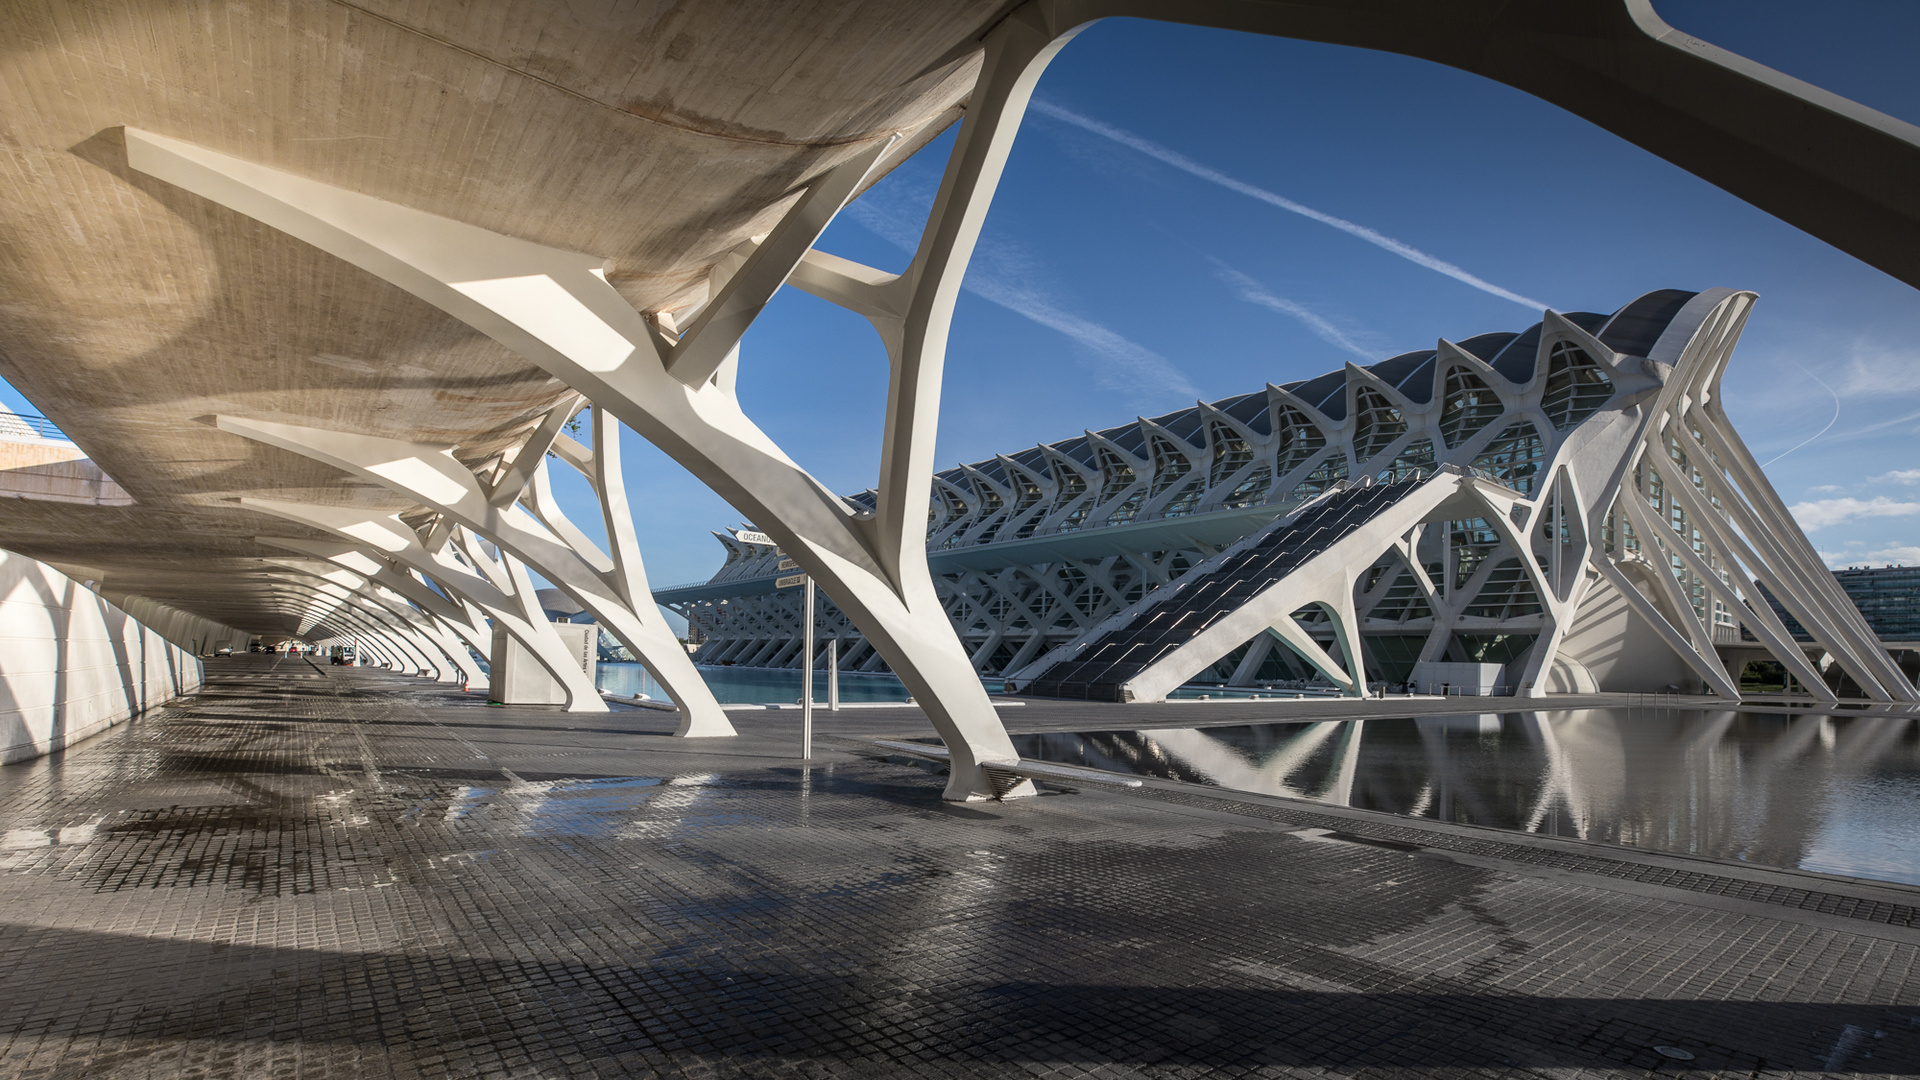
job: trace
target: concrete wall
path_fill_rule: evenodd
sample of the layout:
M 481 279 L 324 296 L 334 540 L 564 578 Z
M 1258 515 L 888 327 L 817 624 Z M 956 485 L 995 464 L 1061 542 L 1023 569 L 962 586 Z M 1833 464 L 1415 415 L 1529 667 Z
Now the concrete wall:
M 0 496 L 6 496 L 93 505 L 122 506 L 134 504 L 132 497 L 71 443 L 0 434 Z
M 15 553 L 0 551 L 0 763 L 33 758 L 69 745 L 201 686 L 203 672 L 200 660 L 147 625 L 51 567 Z
M 568 702 L 566 689 L 536 660 L 534 655 L 502 627 L 495 626 L 489 665 L 489 701 L 504 704 L 564 705 Z M 579 660 L 590 685 L 595 680 L 598 662 L 597 640 L 599 627 L 594 624 L 553 623 L 554 630 Z
M 1548 674 L 1547 690 L 1557 693 L 1604 692 L 1662 692 L 1674 688 L 1687 693 L 1702 692 L 1702 681 L 1665 643 L 1652 626 L 1639 616 L 1609 581 L 1596 582 L 1559 649 L 1559 663 Z

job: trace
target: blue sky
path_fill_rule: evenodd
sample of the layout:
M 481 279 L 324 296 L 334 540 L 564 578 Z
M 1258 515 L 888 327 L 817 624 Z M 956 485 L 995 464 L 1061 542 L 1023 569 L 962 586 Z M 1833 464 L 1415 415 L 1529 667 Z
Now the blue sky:
M 999 191 L 957 311 L 946 373 L 940 447 L 942 467 L 1219 397 L 1489 330 L 1519 330 L 1539 318 L 1539 306 L 1608 312 L 1651 288 L 1742 287 L 1762 295 L 1725 382 L 1730 412 L 1781 493 L 1833 565 L 1920 561 L 1920 293 L 1645 152 L 1522 92 L 1427 62 L 1360 50 L 1128 20 L 1094 25 L 1067 47 L 1046 74 Z M 877 338 L 861 319 L 793 290 L 783 290 L 745 340 L 739 384 L 743 405 L 793 456 L 836 490 L 855 492 L 874 483 L 887 367 Z M 1681 29 L 1911 122 L 1920 122 L 1919 5 L 1908 0 L 1811 5 L 1773 0 L 1655 0 L 1663 16 Z M 708 531 L 739 523 L 741 516 L 658 451 L 630 438 L 628 474 L 650 577 L 657 586 L 708 577 L 722 556 Z M 950 134 L 892 174 L 833 223 L 822 248 L 892 270 L 902 267 L 942 168 Z M 598 515 L 576 503 L 583 526 Z
M 942 466 L 1330 370 L 1340 365 L 1535 322 L 1539 308 L 1609 311 L 1652 288 L 1731 286 L 1762 295 L 1725 382 L 1729 411 L 1778 489 L 1833 565 L 1920 561 L 1920 293 L 1651 155 L 1528 95 L 1462 72 L 1395 55 L 1121 19 L 1083 32 L 1047 71 L 997 197 L 956 314 L 945 385 L 940 450 Z M 884 353 L 863 321 L 790 289 L 774 301 L 744 345 L 739 393 L 750 414 L 827 484 L 850 493 L 874 483 L 885 386 Z M 1919 4 L 1665 1 L 1658 8 L 1674 26 L 1911 122 L 1920 122 Z M 646 450 L 630 471 L 654 582 L 704 579 L 720 556 L 706 532 L 740 517 L 660 454 Z M 901 268 L 944 164 L 945 138 L 885 180 L 834 222 L 821 247 L 889 270 Z

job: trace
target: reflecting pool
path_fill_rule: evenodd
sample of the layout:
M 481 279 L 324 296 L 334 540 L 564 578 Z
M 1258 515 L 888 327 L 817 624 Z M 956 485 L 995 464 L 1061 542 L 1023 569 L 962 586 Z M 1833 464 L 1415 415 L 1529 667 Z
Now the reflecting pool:
M 699 671 L 721 704 L 794 703 L 800 699 L 802 674 L 796 669 L 752 669 L 702 666 Z M 842 702 L 904 702 L 910 697 L 904 685 L 892 675 L 841 673 L 839 685 Z M 627 695 L 639 693 L 664 701 L 666 694 L 640 664 L 615 662 L 598 664 L 597 684 L 600 689 Z M 827 679 L 824 671 L 815 671 L 815 702 L 823 704 L 827 701 Z
M 1920 724 L 1913 716 L 1771 715 L 1728 711 L 1593 710 L 1268 724 L 1167 730 L 1015 735 L 1022 756 L 1258 793 L 1304 798 L 1397 814 L 1920 885 Z
M 721 704 L 790 704 L 798 701 L 801 693 L 801 673 L 796 669 L 746 668 L 703 666 L 697 668 Z M 904 685 L 891 674 L 841 672 L 840 695 L 842 702 L 906 702 L 910 696 Z M 639 693 L 664 701 L 666 694 L 638 662 L 605 662 L 598 664 L 596 683 L 600 689 L 624 695 Z M 1232 697 L 1247 698 L 1293 698 L 1302 692 L 1227 690 L 1217 687 L 1183 687 L 1168 696 L 1172 698 Z M 816 703 L 825 704 L 828 696 L 826 671 L 815 670 L 814 689 Z M 981 681 L 988 694 L 1001 694 L 1005 682 L 998 678 L 986 678 Z

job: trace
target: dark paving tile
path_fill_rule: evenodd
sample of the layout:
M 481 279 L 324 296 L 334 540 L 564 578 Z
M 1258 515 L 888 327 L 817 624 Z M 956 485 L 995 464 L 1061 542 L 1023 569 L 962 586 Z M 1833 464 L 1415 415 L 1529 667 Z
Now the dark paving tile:
M 671 741 L 667 716 L 637 711 L 581 717 L 544 709 L 504 709 L 394 676 L 246 657 L 218 666 L 205 694 L 50 759 L 0 769 L 0 1075 L 44 1077 L 1101 1076 L 1767 1074 L 1832 1071 L 1910 1075 L 1920 1070 L 1919 933 L 1901 925 L 1689 902 L 1685 893 L 1571 878 L 1557 865 L 1462 860 L 1429 838 L 1362 845 L 1304 833 L 1280 812 L 1089 792 L 983 806 L 945 807 L 931 773 L 831 746 L 810 769 L 795 763 L 794 715 L 747 716 L 739 740 Z

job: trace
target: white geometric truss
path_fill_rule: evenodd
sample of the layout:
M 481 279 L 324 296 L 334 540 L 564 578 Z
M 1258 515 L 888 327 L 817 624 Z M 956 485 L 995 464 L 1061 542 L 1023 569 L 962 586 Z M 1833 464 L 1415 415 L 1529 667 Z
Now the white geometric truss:
M 421 658 L 400 645 L 390 627 L 357 606 L 339 590 L 321 584 L 270 577 L 264 577 L 250 584 L 250 592 L 257 597 L 275 600 L 302 618 L 295 635 L 305 637 L 315 630 L 350 636 L 364 642 L 366 658 L 396 671 L 414 674 L 419 672 Z
M 711 288 L 708 308 L 651 326 L 600 276 L 601 259 L 531 243 L 127 128 L 128 164 L 291 234 L 383 278 L 475 327 L 555 376 L 659 446 L 768 532 L 856 623 L 921 704 L 953 755 L 946 798 L 962 800 L 1001 796 L 980 763 L 1018 758 L 946 617 L 925 564 L 921 510 L 928 499 L 946 336 L 965 269 L 1033 86 L 1046 63 L 1068 39 L 1025 12 L 1001 21 L 986 37 L 983 67 L 918 252 L 906 273 L 891 276 L 810 250 L 814 240 L 875 167 L 887 147 L 865 147 L 808 185 L 779 225 Z M 892 369 L 876 506 L 864 514 L 814 479 L 745 416 L 732 390 L 739 337 L 775 290 L 791 277 L 794 284 L 867 316 L 887 346 Z M 449 501 L 464 497 L 467 483 L 444 492 Z
M 468 689 L 481 690 L 489 688 L 488 675 L 473 661 L 473 652 L 488 653 L 491 649 L 491 631 L 483 615 L 470 604 L 449 598 L 421 579 L 416 571 L 399 568 L 351 543 L 262 536 L 254 539 L 265 546 L 276 547 L 331 564 L 367 582 L 366 590 L 391 606 L 404 603 L 413 614 L 409 618 L 422 632 L 431 636 L 460 672 Z
M 412 675 L 422 674 L 423 653 L 400 644 L 400 637 L 389 623 L 367 610 L 364 604 L 333 586 L 279 570 L 268 570 L 248 585 L 253 595 L 282 602 L 301 620 L 292 633 L 295 638 L 312 640 L 317 633 L 349 637 L 362 641 L 362 660 Z
M 425 648 L 430 666 L 439 681 L 462 684 L 470 688 L 486 688 L 488 679 L 475 663 L 467 647 L 441 619 L 424 612 L 402 596 L 362 574 L 322 557 L 318 559 L 274 558 L 268 562 L 290 572 L 322 580 L 351 592 L 361 606 L 370 608 L 390 621 L 396 620 L 413 636 L 408 640 Z
M 599 275 L 599 259 L 514 239 L 134 130 L 126 131 L 129 164 L 307 241 L 432 303 L 519 353 L 632 426 L 729 500 L 821 586 L 874 652 L 915 693 L 953 754 L 948 798 L 984 798 L 993 791 L 980 762 L 1013 759 L 1013 750 L 974 675 L 981 658 L 959 648 L 925 559 L 919 509 L 933 492 L 929 477 L 946 335 L 961 278 L 1033 84 L 1054 53 L 1086 23 L 1108 16 L 1140 16 L 1293 36 L 1368 37 L 1351 19 L 1286 6 L 1203 0 L 1176 6 L 1160 0 L 1056 0 L 1017 6 L 984 34 L 981 72 L 935 206 L 909 271 L 891 276 L 811 249 L 814 239 L 892 148 L 869 144 L 803 188 L 774 232 L 715 268 L 705 309 L 645 321 Z M 891 377 L 879 486 L 863 500 L 843 501 L 794 463 L 741 412 L 733 393 L 739 337 L 780 284 L 788 282 L 869 318 L 888 347 Z M 1587 519 L 1577 495 L 1615 489 L 1583 480 L 1571 460 L 1547 473 L 1552 496 L 1524 506 L 1525 528 L 1481 523 L 1515 567 L 1479 566 L 1472 581 L 1416 588 L 1444 607 L 1475 582 L 1532 580 L 1538 592 L 1544 645 L 1532 650 L 1526 688 L 1582 678 L 1577 665 L 1549 666 L 1587 594 L 1613 588 L 1710 686 L 1725 686 L 1706 635 L 1687 625 L 1669 570 L 1714 576 L 1738 559 L 1702 549 L 1650 575 L 1633 557 L 1589 556 L 1603 523 Z M 1747 536 L 1755 558 L 1811 616 L 1808 627 L 1848 652 L 1842 663 L 1871 693 L 1910 694 L 1871 654 L 1877 648 L 1814 572 L 1780 562 L 1805 559 L 1795 541 L 1774 547 Z M 1770 90 L 1766 109 L 1792 109 L 1807 99 L 1786 81 L 1740 67 L 1716 51 L 1684 51 L 1641 3 L 1618 11 L 1690 64 L 1736 70 Z M 1143 510 L 1171 515 L 1189 512 L 1191 490 L 1125 494 L 1105 515 L 1108 523 L 1127 523 Z M 511 502 L 538 472 L 525 453 L 505 467 L 495 494 Z M 1532 560 L 1543 512 L 1559 532 L 1547 550 L 1553 582 L 1543 586 Z M 1345 421 L 1395 409 L 1383 385 Z M 1361 436 L 1351 466 L 1392 450 Z M 1764 494 L 1745 507 L 1762 523 L 1779 516 Z M 1430 42 L 1410 28 L 1393 46 L 1420 54 Z M 1667 89 L 1652 98 L 1668 113 L 1693 100 Z M 1442 347 L 1443 362 L 1470 369 L 1479 359 Z M 1416 578 L 1425 557 L 1415 536 L 1407 554 Z M 1362 580 L 1357 585 L 1381 600 L 1396 587 Z M 1725 612 L 1694 604 L 1695 614 L 1716 626 Z M 1344 477 L 1328 472 L 1304 480 L 1325 489 Z M 1765 484 L 1756 474 L 1733 484 L 1752 494 Z M 1018 655 L 1001 664 L 1033 656 L 1042 640 L 1036 634 Z M 1422 655 L 1445 644 L 1437 624 Z M 1148 441 L 1147 459 L 1158 460 L 1162 443 Z M 1749 607 L 1745 581 L 1730 592 Z M 1103 453 L 1123 450 L 1089 435 Z
M 406 673 L 431 677 L 443 681 L 455 681 L 441 671 L 449 666 L 445 659 L 438 659 L 438 649 L 414 629 L 373 601 L 350 587 L 310 575 L 303 570 L 276 570 L 260 577 L 269 587 L 308 597 L 323 605 L 334 605 L 333 609 L 341 618 L 359 625 L 363 633 L 385 643 L 391 655 Z
M 385 486 L 438 512 L 443 520 L 477 532 L 574 598 L 639 659 L 681 710 L 680 736 L 689 737 L 732 736 L 733 728 L 650 597 L 618 478 L 618 429 L 596 410 L 596 430 L 604 441 L 592 456 L 592 465 L 616 482 L 599 484 L 617 558 L 605 554 L 560 512 L 548 486 L 546 451 L 570 409 L 556 409 L 533 437 L 545 444 L 527 446 L 503 468 L 502 480 L 490 491 L 448 448 L 226 416 L 215 418 L 219 429 L 301 454 Z M 528 508 L 510 501 L 528 492 Z
M 1664 553 L 1656 574 L 1667 602 L 1668 626 L 1684 632 L 1700 652 L 1713 655 L 1711 604 L 1696 594 L 1682 595 L 1676 579 L 1688 575 L 1812 690 L 1824 691 L 1794 642 L 1753 582 L 1764 584 L 1871 700 L 1912 702 L 1920 698 L 1805 537 L 1724 413 L 1720 389 L 1728 359 L 1753 302 L 1752 294 L 1737 294 L 1718 306 L 1678 356 L 1651 358 L 1673 366 L 1646 432 L 1634 449 L 1632 487 L 1619 495 L 1632 537 L 1612 555 L 1616 565 L 1636 560 L 1649 565 Z
M 1651 631 L 1711 693 L 1737 700 L 1738 680 L 1718 655 L 1718 646 L 1767 651 L 1818 697 L 1835 698 L 1758 589 L 1764 584 L 1872 699 L 1913 702 L 1917 695 L 1785 512 L 1718 406 L 1719 381 L 1755 297 L 1723 288 L 1695 295 L 1679 308 L 1644 360 L 1623 357 L 1565 320 L 1543 324 L 1534 378 L 1514 386 L 1520 405 L 1536 413 L 1554 380 L 1549 355 L 1574 356 L 1588 366 L 1589 412 L 1577 421 L 1538 425 L 1566 431 L 1524 479 L 1526 490 L 1419 468 L 1423 486 L 1124 682 L 1125 700 L 1157 700 L 1257 634 L 1274 634 L 1342 690 L 1355 693 L 1365 673 L 1337 666 L 1290 615 L 1309 604 L 1324 609 L 1345 657 L 1359 656 L 1358 624 L 1387 596 L 1389 582 L 1407 582 L 1433 616 L 1422 659 L 1438 659 L 1450 635 L 1474 617 L 1511 628 L 1514 620 L 1475 614 L 1497 572 L 1509 574 L 1508 593 L 1524 585 L 1537 609 L 1524 624 L 1537 635 L 1511 680 L 1519 696 L 1596 687 L 1588 665 L 1612 660 L 1622 649 L 1592 640 Z M 1009 676 L 1019 683 L 1056 684 L 1046 673 L 1161 603 L 1152 595 Z M 1403 398 L 1393 413 L 1402 432 L 1360 458 L 1369 473 L 1445 410 L 1437 392 L 1425 405 Z M 1453 549 L 1463 518 L 1487 536 L 1469 559 Z M 1191 571 L 1200 577 L 1259 538 L 1257 534 Z M 1372 373 L 1353 368 L 1346 379 L 1350 394 L 1363 394 Z M 1638 622 L 1604 615 L 1608 596 L 1629 608 Z M 1408 478 L 1397 458 L 1378 475 L 1381 482 Z M 1366 423 L 1364 410 L 1348 409 L 1346 424 Z
M 483 542 L 463 526 L 450 529 L 439 551 L 429 551 L 398 514 L 386 514 L 335 506 L 321 506 L 243 497 L 242 506 L 317 529 L 356 546 L 365 555 L 423 575 L 455 602 L 475 607 L 524 646 L 530 655 L 563 687 L 568 712 L 608 712 L 597 688 L 588 680 L 580 664 L 546 618 L 524 567 L 510 555 L 488 553 Z M 452 602 L 442 608 L 426 596 L 392 581 L 397 590 L 465 636 L 478 632 L 454 613 Z M 491 650 L 491 634 L 485 635 L 485 648 Z

